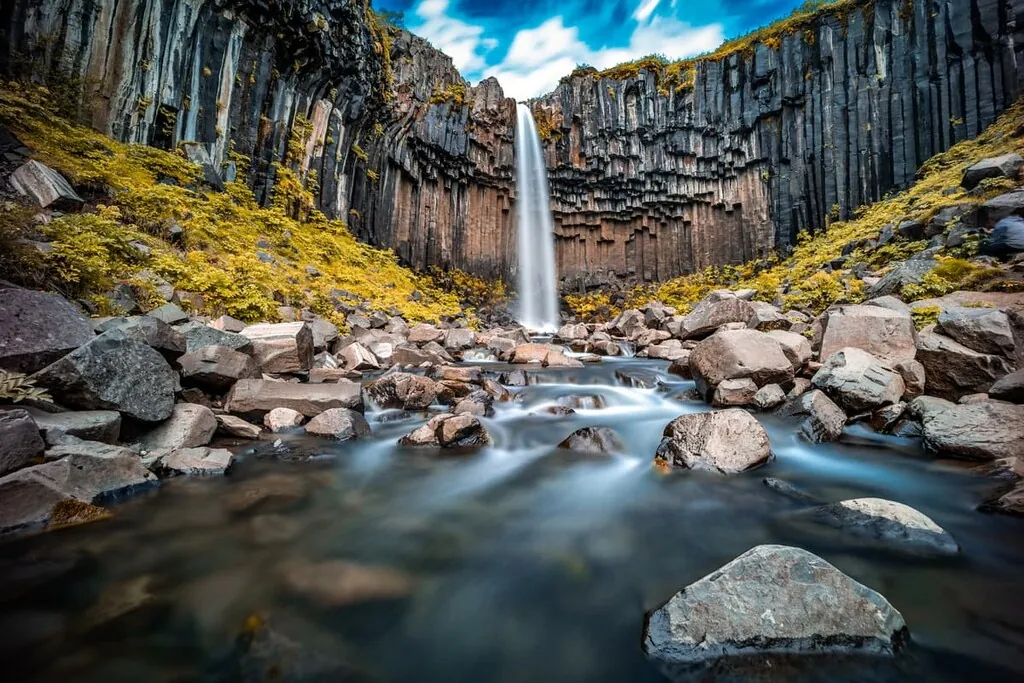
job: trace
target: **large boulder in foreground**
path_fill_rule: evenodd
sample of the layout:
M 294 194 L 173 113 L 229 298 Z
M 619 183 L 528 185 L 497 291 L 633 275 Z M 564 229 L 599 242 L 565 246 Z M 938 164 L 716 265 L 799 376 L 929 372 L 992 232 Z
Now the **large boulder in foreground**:
M 864 305 L 846 305 L 830 308 L 824 317 L 820 357 L 825 359 L 844 348 L 852 347 L 864 350 L 890 365 L 906 360 L 913 359 L 916 353 L 916 337 L 914 323 L 910 316 L 883 307 Z
M 59 295 L 17 288 L 0 289 L 0 369 L 30 374 L 52 363 L 93 339 L 95 335 L 91 322 L 79 309 Z
M 1004 357 L 977 352 L 950 338 L 934 332 L 922 332 L 919 337 L 917 359 L 925 369 L 927 394 L 955 401 L 970 394 L 987 393 L 993 383 L 1014 369 Z
M 793 366 L 779 342 L 768 334 L 754 330 L 742 329 L 721 331 L 702 341 L 694 348 L 689 358 L 689 366 L 699 392 L 709 401 L 715 389 L 723 380 L 749 378 L 759 387 L 769 384 L 787 384 L 794 376 Z
M 754 417 L 738 407 L 714 412 L 686 414 L 676 418 L 666 426 L 661 443 L 656 451 L 656 459 L 681 468 L 716 471 L 723 473 L 737 473 L 760 465 L 770 460 L 771 454 L 768 437 L 764 429 Z
M 117 329 L 104 333 L 34 375 L 37 385 L 48 388 L 58 403 L 71 407 L 89 410 L 116 410 L 127 416 L 146 422 L 159 422 L 170 416 L 173 405 L 176 380 L 175 373 L 161 354 L 146 344 L 130 338 Z
M 870 353 L 857 348 L 844 348 L 831 355 L 812 379 L 813 384 L 824 392 L 848 413 L 855 414 L 899 402 L 905 391 L 905 385 L 901 375 Z
M 709 575 L 686 587 L 645 619 L 643 649 L 667 673 L 676 673 L 679 668 L 729 656 L 774 653 L 842 653 L 859 652 L 890 655 L 900 650 L 910 637 L 903 617 L 883 596 L 850 578 L 829 563 L 805 550 L 781 545 L 764 545 L 755 547 Z
M 227 396 L 225 406 L 228 411 L 236 414 L 261 416 L 277 407 L 286 407 L 297 411 L 308 417 L 313 417 L 331 408 L 348 408 L 361 411 L 363 407 L 361 386 L 354 383 L 304 384 L 248 379 L 244 379 L 237 382 Z
M 956 457 L 974 460 L 991 460 L 1024 456 L 1024 406 L 994 401 L 951 406 L 925 416 L 923 422 L 923 437 L 925 446 L 931 450 Z
M 901 503 L 877 498 L 861 498 L 842 501 L 824 506 L 812 512 L 816 520 L 841 529 L 847 533 L 891 544 L 894 549 L 913 554 L 940 555 L 956 555 L 960 549 L 953 537 L 930 518 L 917 510 Z
M 241 334 L 253 343 L 253 356 L 262 371 L 270 373 L 295 373 L 309 370 L 313 365 L 314 348 L 312 330 L 306 322 L 292 322 L 294 323 L 262 324 L 252 325 L 244 329 Z

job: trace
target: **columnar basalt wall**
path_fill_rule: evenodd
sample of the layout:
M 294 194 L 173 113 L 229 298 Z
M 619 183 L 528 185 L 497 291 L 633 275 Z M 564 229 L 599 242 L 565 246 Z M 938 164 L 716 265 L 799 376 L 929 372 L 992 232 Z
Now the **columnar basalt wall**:
M 621 81 L 584 74 L 566 79 L 554 92 L 532 103 L 536 116 L 552 124 L 546 147 L 561 275 L 592 282 L 615 276 L 655 281 L 713 265 L 741 262 L 793 244 L 799 231 L 817 229 L 892 190 L 910 184 L 919 166 L 929 157 L 979 133 L 1015 100 L 1024 83 L 1024 7 L 1009 0 L 945 0 L 937 2 L 874 0 L 839 15 L 824 15 L 809 28 L 721 59 L 697 62 L 691 85 L 659 90 L 658 75 L 644 71 Z

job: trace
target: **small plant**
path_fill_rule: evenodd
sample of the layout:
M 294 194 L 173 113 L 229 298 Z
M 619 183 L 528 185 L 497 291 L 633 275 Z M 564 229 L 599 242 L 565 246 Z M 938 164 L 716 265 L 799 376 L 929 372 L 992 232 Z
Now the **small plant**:
M 0 401 L 9 401 L 16 403 L 25 400 L 52 401 L 51 397 L 45 389 L 35 386 L 33 379 L 22 373 L 0 370 Z
M 913 309 L 911 315 L 917 330 L 921 330 L 926 327 L 937 323 L 940 314 L 942 310 L 940 306 L 924 306 Z

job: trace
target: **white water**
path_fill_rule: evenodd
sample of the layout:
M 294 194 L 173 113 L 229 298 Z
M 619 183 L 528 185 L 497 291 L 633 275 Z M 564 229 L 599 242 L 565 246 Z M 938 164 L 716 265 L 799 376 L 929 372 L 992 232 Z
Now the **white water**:
M 530 110 L 525 104 L 517 104 L 516 152 L 517 196 L 518 274 L 519 302 L 518 317 L 521 324 L 537 331 L 552 332 L 557 329 L 559 320 L 553 230 L 548 191 L 547 172 L 541 150 L 540 139 Z

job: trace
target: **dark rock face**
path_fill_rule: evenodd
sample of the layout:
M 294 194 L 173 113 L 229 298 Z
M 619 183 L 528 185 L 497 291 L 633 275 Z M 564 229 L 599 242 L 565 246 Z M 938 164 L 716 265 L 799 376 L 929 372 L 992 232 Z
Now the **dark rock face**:
M 72 304 L 59 295 L 17 288 L 0 289 L 0 368 L 25 373 L 35 372 L 93 339 L 95 335 L 90 320 Z
M 0 411 L 0 475 L 16 470 L 29 464 L 36 457 L 42 454 L 45 447 L 45 443 L 40 435 L 40 431 L 29 413 L 25 410 L 16 408 Z

